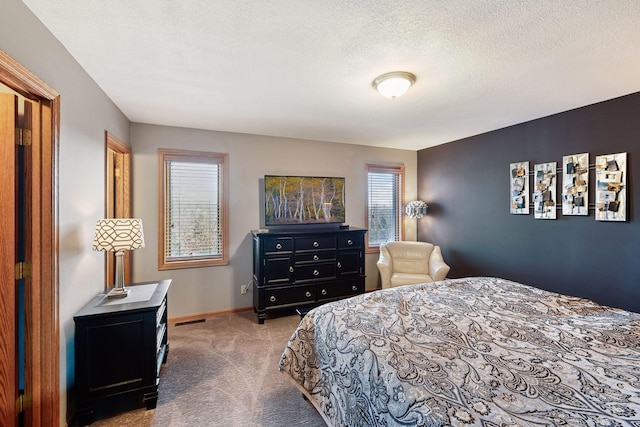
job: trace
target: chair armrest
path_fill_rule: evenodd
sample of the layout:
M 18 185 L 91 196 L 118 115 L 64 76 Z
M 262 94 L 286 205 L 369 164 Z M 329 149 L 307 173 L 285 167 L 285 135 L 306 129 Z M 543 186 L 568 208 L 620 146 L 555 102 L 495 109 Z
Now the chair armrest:
M 440 247 L 435 245 L 431 254 L 429 262 L 429 274 L 434 281 L 438 281 L 446 279 L 447 274 L 450 270 L 450 268 L 444 261 L 442 256 Z
M 379 259 L 376 264 L 380 273 L 381 281 L 381 286 L 383 289 L 391 287 L 392 265 L 392 260 L 388 251 L 388 250 L 384 244 L 381 244 L 379 249 L 380 249 Z

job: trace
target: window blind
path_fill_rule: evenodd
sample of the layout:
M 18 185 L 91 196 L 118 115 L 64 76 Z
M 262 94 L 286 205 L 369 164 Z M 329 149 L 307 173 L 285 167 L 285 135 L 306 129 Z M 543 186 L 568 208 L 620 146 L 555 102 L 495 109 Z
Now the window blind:
M 390 168 L 370 168 L 368 170 L 368 242 L 369 246 L 378 246 L 382 243 L 389 241 L 396 241 L 401 239 L 402 182 L 402 170 Z
M 165 201 L 165 260 L 170 260 L 221 257 L 223 250 L 223 233 L 221 221 L 222 195 L 221 182 L 222 165 L 213 159 L 209 162 L 197 162 L 169 160 L 165 161 L 166 178 Z

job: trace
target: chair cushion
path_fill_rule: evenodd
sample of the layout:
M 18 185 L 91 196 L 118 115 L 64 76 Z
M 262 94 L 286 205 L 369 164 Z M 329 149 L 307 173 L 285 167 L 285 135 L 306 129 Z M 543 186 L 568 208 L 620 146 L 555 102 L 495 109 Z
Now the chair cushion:
M 390 242 L 386 244 L 393 262 L 393 271 L 400 273 L 424 275 L 428 276 L 429 270 L 429 262 L 431 253 L 435 245 L 423 242 Z
M 400 273 L 393 273 L 391 277 L 391 287 L 401 286 L 405 285 L 423 283 L 433 282 L 433 279 L 427 274 L 422 274 Z

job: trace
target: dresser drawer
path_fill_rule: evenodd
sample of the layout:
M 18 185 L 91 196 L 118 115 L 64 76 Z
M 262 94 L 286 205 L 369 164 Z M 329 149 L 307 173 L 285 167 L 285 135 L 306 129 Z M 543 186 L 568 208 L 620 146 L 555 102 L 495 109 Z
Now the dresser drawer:
M 358 235 L 354 234 L 352 235 L 342 235 L 338 236 L 338 249 L 358 248 L 362 247 L 361 240 Z
M 294 304 L 298 304 L 306 302 L 311 302 L 315 300 L 315 289 L 313 285 L 306 286 L 292 286 L 284 288 L 266 288 L 264 292 L 264 303 L 266 307 Z
M 336 247 L 336 240 L 335 236 L 317 236 L 313 237 L 297 237 L 295 240 L 295 250 L 298 251 L 316 250 L 335 249 Z
M 335 251 L 318 251 L 314 253 L 301 253 L 303 254 L 296 253 L 295 258 L 295 264 L 301 264 L 313 262 L 331 261 L 335 261 L 336 257 Z
M 350 251 L 344 250 L 339 252 L 337 265 L 338 269 L 337 270 L 338 276 L 343 276 L 347 275 L 360 274 L 361 260 L 361 255 L 360 251 L 356 250 Z
M 296 266 L 294 270 L 295 281 L 317 280 L 335 278 L 336 274 L 336 265 L 333 261 L 328 263 L 319 263 Z
M 290 281 L 293 270 L 290 255 L 283 254 L 279 256 L 276 255 L 268 256 L 263 259 L 264 265 L 263 284 L 267 285 L 272 284 L 276 284 Z
M 316 292 L 318 300 L 329 300 L 353 296 L 364 292 L 364 279 L 358 279 L 353 281 L 335 282 L 329 282 L 325 284 L 320 284 L 316 285 Z
M 270 239 L 264 239 L 264 253 L 283 252 L 288 252 L 292 251 L 293 247 L 293 239 L 289 238 L 274 238 Z

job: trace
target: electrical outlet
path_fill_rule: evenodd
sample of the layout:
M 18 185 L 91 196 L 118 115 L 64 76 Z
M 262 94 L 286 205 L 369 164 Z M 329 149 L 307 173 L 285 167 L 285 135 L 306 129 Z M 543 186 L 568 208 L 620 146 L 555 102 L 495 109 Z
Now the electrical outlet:
M 241 294 L 245 294 L 249 291 L 248 290 L 249 285 L 247 284 L 243 285 L 241 285 L 241 289 L 240 290 Z

